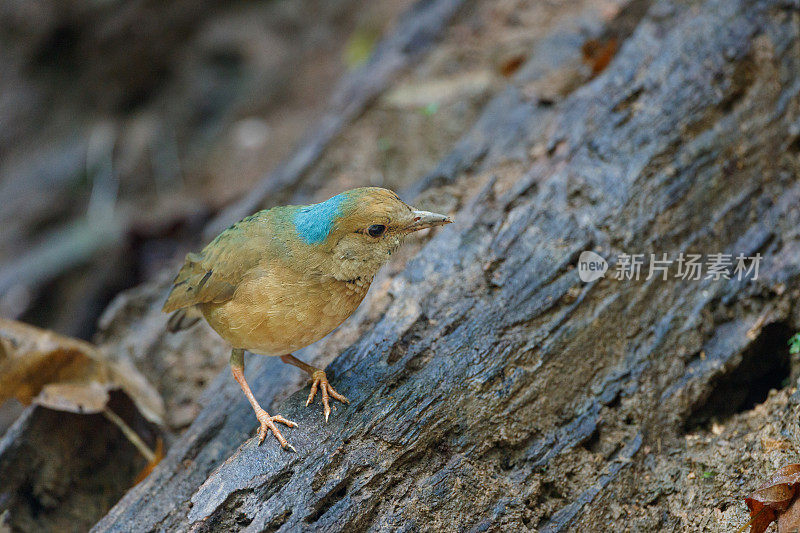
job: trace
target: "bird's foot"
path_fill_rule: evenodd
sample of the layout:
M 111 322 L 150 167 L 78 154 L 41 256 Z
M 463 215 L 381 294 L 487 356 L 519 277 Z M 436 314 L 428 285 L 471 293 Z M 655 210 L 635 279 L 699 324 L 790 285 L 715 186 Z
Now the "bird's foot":
M 307 407 L 313 400 L 319 388 L 321 392 L 324 415 L 327 423 L 331 410 L 329 404 L 329 398 L 331 397 L 344 403 L 349 403 L 348 399 L 334 390 L 328 381 L 324 370 L 315 370 L 311 377 L 312 383 L 310 392 L 306 404 Z
M 289 427 L 297 427 L 297 424 L 279 415 L 271 416 L 265 411 L 261 410 L 262 411 L 255 413 L 260 423 L 260 428 L 258 433 L 259 441 L 259 445 L 261 445 L 267 436 L 268 431 L 271 431 L 277 439 L 283 449 L 290 449 L 296 453 L 295 448 L 286 441 L 275 424 L 275 422 L 279 422 L 288 426 Z

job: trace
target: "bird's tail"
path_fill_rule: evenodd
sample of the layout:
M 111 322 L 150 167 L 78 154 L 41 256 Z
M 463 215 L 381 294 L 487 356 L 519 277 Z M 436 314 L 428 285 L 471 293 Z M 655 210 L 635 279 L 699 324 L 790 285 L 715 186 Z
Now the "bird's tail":
M 172 333 L 187 329 L 196 324 L 202 317 L 201 311 L 195 306 L 189 306 L 191 307 L 182 308 L 172 313 L 169 318 L 167 324 L 167 330 Z

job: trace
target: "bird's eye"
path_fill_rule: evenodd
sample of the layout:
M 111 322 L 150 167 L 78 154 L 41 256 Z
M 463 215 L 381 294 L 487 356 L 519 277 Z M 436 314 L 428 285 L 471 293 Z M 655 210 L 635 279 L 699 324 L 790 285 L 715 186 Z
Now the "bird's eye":
M 374 224 L 367 229 L 367 233 L 372 237 L 379 237 L 386 231 L 386 226 L 381 224 Z

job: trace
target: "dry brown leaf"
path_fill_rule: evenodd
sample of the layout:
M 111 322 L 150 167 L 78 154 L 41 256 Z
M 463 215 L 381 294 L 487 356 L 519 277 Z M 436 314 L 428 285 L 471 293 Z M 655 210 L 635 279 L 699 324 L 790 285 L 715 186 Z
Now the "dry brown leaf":
M 106 385 L 91 381 L 86 383 L 80 382 L 46 384 L 34 399 L 34 403 L 55 410 L 79 413 L 100 413 L 108 402 L 110 397 Z
M 800 500 L 797 496 L 798 488 L 800 484 L 800 464 L 790 464 L 778 470 L 749 497 L 744 499 L 751 514 L 750 533 L 763 533 L 773 521 L 778 521 L 778 533 L 785 533 L 794 532 L 800 529 Z
M 800 529 L 800 498 L 795 498 L 795 499 L 791 506 L 784 512 L 779 515 L 777 523 L 778 529 L 778 533 L 797 533 Z
M 16 321 L 0 319 L 0 403 L 13 397 L 25 404 L 35 403 L 52 409 L 80 413 L 98 413 L 103 411 L 109 399 L 109 391 L 119 389 L 126 393 L 144 417 L 155 423 L 162 423 L 164 411 L 163 401 L 158 393 L 130 363 L 109 361 L 98 348 L 87 342 L 70 338 Z

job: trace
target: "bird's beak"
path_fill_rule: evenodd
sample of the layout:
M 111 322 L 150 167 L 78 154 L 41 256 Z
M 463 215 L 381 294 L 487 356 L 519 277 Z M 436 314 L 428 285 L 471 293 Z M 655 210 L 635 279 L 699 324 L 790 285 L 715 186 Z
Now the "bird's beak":
M 415 210 L 413 213 L 413 217 L 412 221 L 404 230 L 408 232 L 411 232 L 442 225 L 448 224 L 453 222 L 452 218 L 439 214 L 426 211 Z

